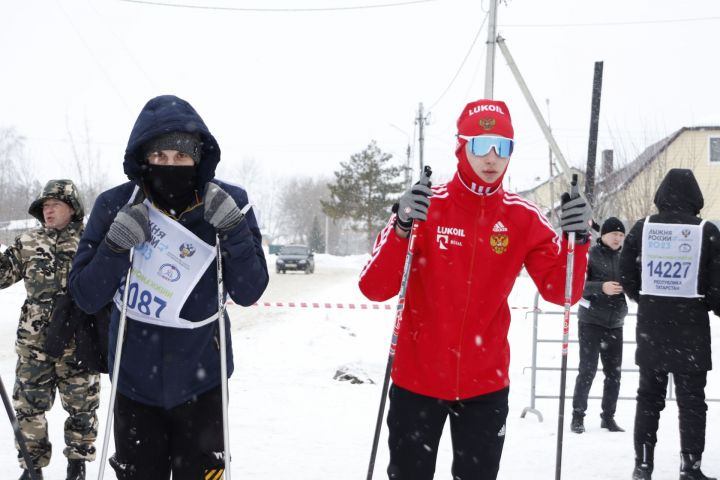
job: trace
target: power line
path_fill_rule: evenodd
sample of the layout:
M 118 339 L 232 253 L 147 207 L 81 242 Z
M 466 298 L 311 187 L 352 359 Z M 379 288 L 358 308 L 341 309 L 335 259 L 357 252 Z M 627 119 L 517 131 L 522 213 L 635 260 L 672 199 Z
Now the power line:
M 71 16 L 64 9 L 60 0 L 58 0 L 56 3 L 68 23 L 77 36 L 82 45 L 84 46 L 91 58 L 108 83 L 114 91 L 125 108 L 129 112 L 131 111 L 125 98 L 120 89 L 113 80 L 112 76 L 106 69 L 85 38 L 72 20 Z
M 315 8 L 311 7 L 305 8 L 257 8 L 229 7 L 198 5 L 159 2 L 141 0 L 119 0 L 123 2 L 143 4 L 148 5 L 181 8 L 186 8 L 208 10 L 238 11 L 251 12 L 312 12 L 335 11 L 341 11 L 371 9 L 393 7 L 404 6 L 416 4 L 435 2 L 440 0 L 410 0 L 402 2 L 389 3 L 385 4 L 364 5 L 341 7 L 319 7 Z
M 95 7 L 94 3 L 92 1 L 88 2 L 95 15 L 105 23 L 105 30 L 109 32 L 114 37 L 130 59 L 145 78 L 148 83 L 156 90 L 159 89 L 157 84 L 153 78 L 144 70 L 142 66 L 130 50 L 124 41 L 116 34 L 107 18 L 100 14 L 100 13 Z
M 475 84 L 478 74 L 480 70 L 483 66 L 483 62 L 479 59 L 477 63 L 474 71 L 472 75 L 464 96 L 464 98 L 468 98 L 472 95 L 470 95 L 471 91 L 475 88 Z
M 435 106 L 439 103 L 452 86 L 456 80 L 465 64 L 473 49 L 480 35 L 489 16 L 489 13 L 487 13 L 476 34 L 467 52 L 455 74 L 448 85 L 442 93 L 437 99 L 431 106 L 428 110 L 429 112 L 433 110 Z
M 648 20 L 627 21 L 609 22 L 581 23 L 568 23 L 546 24 L 501 24 L 500 27 L 525 28 L 553 28 L 568 27 L 572 28 L 579 27 L 594 27 L 617 26 L 625 26 L 640 25 L 657 24 L 680 23 L 707 21 L 713 21 L 720 20 L 720 17 L 694 17 L 696 18 L 672 19 Z

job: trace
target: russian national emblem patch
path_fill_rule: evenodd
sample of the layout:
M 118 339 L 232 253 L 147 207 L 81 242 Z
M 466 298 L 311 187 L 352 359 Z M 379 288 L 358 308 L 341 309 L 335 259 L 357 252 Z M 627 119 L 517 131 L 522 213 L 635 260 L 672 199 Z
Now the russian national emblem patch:
M 480 119 L 479 120 L 479 126 L 485 130 L 491 130 L 496 124 L 496 120 L 493 118 L 482 118 Z
M 505 234 L 496 234 L 491 235 L 490 240 L 490 245 L 494 252 L 498 254 L 502 254 L 506 252 L 508 247 L 509 241 L 509 237 Z

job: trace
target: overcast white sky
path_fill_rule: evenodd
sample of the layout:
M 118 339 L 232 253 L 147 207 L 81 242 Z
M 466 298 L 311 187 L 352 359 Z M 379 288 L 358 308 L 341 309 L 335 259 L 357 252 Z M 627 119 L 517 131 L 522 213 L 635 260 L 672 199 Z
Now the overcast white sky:
M 79 142 L 87 126 L 92 148 L 97 150 L 111 183 L 123 181 L 121 160 L 130 130 L 144 102 L 157 94 L 175 93 L 194 105 L 220 142 L 226 168 L 252 158 L 274 175 L 328 175 L 374 139 L 400 162 L 404 161 L 406 145 L 416 136 L 414 120 L 420 101 L 432 113 L 426 130 L 425 159 L 441 175 L 454 171 L 455 119 L 466 102 L 484 96 L 486 25 L 481 29 L 490 0 L 177 0 L 177 4 L 200 5 L 207 8 L 181 8 L 120 0 L 30 0 L 0 2 L 0 63 L 3 67 L 0 94 L 0 127 L 13 127 L 26 138 L 26 147 L 41 180 L 67 175 L 70 156 L 68 128 Z M 667 0 L 510 0 L 499 5 L 498 27 L 544 114 L 550 112 L 550 122 L 559 144 L 572 165 L 585 165 L 594 61 L 605 61 L 598 151 L 614 147 L 619 162 L 682 126 L 720 123 L 719 67 L 715 52 L 720 41 L 720 2 L 714 0 L 671 1 Z M 517 145 L 508 175 L 511 190 L 529 186 L 536 177 L 548 178 L 548 147 L 499 50 L 496 59 L 495 98 L 506 100 L 514 119 Z M 381 8 L 354 8 L 392 4 Z

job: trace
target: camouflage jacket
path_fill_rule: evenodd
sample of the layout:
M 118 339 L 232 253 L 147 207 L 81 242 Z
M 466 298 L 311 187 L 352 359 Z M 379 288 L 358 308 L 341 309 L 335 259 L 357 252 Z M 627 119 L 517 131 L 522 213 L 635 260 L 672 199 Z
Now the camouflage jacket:
M 0 289 L 9 287 L 20 280 L 24 281 L 27 297 L 22 307 L 17 333 L 16 348 L 18 355 L 43 360 L 48 358 L 43 351 L 43 346 L 56 295 L 67 290 L 68 274 L 84 228 L 82 222 L 74 221 L 62 230 L 46 228 L 37 228 L 19 235 L 11 246 L 0 257 Z

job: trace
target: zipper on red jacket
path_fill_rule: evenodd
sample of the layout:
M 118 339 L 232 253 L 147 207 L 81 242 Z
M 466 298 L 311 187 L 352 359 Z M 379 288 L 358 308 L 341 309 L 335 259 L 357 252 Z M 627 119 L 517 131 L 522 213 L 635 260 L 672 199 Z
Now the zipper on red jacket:
M 460 400 L 460 366 L 462 351 L 464 327 L 467 316 L 469 299 L 470 299 L 470 292 L 472 289 L 472 285 L 471 281 L 473 277 L 472 274 L 474 270 L 475 260 L 474 262 L 477 245 L 478 227 L 478 221 L 484 217 L 486 198 L 483 194 L 480 199 L 479 215 L 473 220 L 473 233 L 472 251 L 470 261 L 470 270 L 468 276 L 468 287 L 467 291 L 466 302 L 460 327 L 460 333 L 459 342 L 456 354 L 457 355 L 456 372 L 456 400 Z

